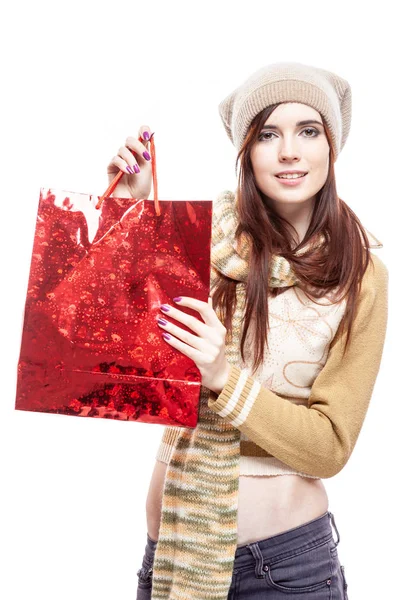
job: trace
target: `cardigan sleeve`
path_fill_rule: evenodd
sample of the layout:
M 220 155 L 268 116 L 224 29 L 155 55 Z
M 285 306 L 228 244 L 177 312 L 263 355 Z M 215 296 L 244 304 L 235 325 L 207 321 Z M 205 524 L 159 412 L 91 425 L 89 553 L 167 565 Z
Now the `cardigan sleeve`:
M 177 427 L 165 426 L 162 437 L 156 453 L 155 459 L 161 462 L 168 464 L 170 460 L 171 454 L 178 437 L 181 427 Z
M 307 406 L 295 404 L 264 387 L 255 379 L 236 366 L 232 366 L 226 383 L 219 395 L 212 392 L 207 405 L 225 420 L 243 432 L 257 445 L 291 467 L 301 472 L 321 478 L 333 477 L 344 467 L 353 451 L 365 418 L 381 362 L 386 332 L 388 312 L 388 271 L 384 263 L 370 251 L 370 262 L 362 280 L 351 336 L 345 356 L 343 356 L 345 337 L 341 323 L 330 345 L 326 363 L 313 382 Z

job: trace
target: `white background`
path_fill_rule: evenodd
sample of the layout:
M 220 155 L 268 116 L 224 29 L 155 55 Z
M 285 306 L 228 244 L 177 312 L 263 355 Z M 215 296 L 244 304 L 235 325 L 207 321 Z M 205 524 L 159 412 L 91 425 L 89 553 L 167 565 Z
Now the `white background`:
M 2 309 L 0 451 L 1 471 L 0 520 L 0 596 L 6 600 L 103 600 L 133 600 L 136 596 L 137 576 L 146 543 L 145 499 L 163 426 L 14 411 L 17 362 L 40 186 L 100 195 L 107 188 L 106 166 L 128 135 L 136 136 L 139 126 L 146 123 L 156 134 L 159 199 L 213 199 L 223 188 L 235 189 L 235 149 L 225 134 L 217 109 L 218 103 L 254 71 L 268 63 L 290 59 L 334 71 L 352 84 L 353 114 L 350 136 L 335 166 L 339 194 L 385 247 L 375 251 L 390 270 L 390 312 L 384 356 L 370 407 L 355 450 L 345 468 L 336 477 L 324 481 L 340 535 L 339 558 L 345 567 L 350 600 L 391 599 L 397 573 L 397 429 L 398 419 L 396 373 L 398 318 L 394 308 L 398 301 L 397 266 L 398 144 L 397 93 L 397 29 L 389 8 L 394 3 L 306 2 L 237 2 L 115 1 L 107 3 L 69 0 L 65 2 L 6 2 L 1 11 L 1 209 L 1 299 Z

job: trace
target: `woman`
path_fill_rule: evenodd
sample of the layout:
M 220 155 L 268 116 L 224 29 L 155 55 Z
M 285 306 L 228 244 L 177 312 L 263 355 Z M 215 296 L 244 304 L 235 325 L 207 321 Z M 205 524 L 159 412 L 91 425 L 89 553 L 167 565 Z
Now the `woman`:
M 203 321 L 188 316 L 176 306 L 162 306 L 159 327 L 170 335 L 164 341 L 192 358 L 202 374 L 203 393 L 199 423 L 195 431 L 166 428 L 158 454 L 147 498 L 147 544 L 139 579 L 138 598 L 283 598 L 298 592 L 302 598 L 347 598 L 345 574 L 337 553 L 339 538 L 322 478 L 336 475 L 348 461 L 362 426 L 380 364 L 386 331 L 388 271 L 382 261 L 367 249 L 382 246 L 361 224 L 348 206 L 336 195 L 334 163 L 347 138 L 350 128 L 351 96 L 349 83 L 333 73 L 298 63 L 277 63 L 258 70 L 220 104 L 219 110 L 226 132 L 238 151 L 241 166 L 237 193 L 223 192 L 214 204 L 212 239 L 212 300 L 207 304 L 185 297 L 174 301 L 198 311 Z M 126 173 L 113 195 L 147 198 L 151 188 L 151 159 L 148 151 L 149 127 L 141 127 L 138 139 L 129 137 L 108 166 L 110 182 L 120 168 Z M 214 475 L 229 473 L 216 491 L 203 475 L 212 465 Z M 203 423 L 215 433 L 205 452 L 206 437 L 197 435 Z M 193 328 L 192 337 L 164 317 L 168 316 Z M 158 578 L 152 582 L 152 570 L 157 546 L 158 573 Z M 222 431 L 231 437 L 220 438 L 217 450 L 217 433 Z M 243 322 L 239 336 L 228 337 Z M 339 344 L 347 330 L 345 350 Z M 233 483 L 239 469 L 239 487 Z M 220 420 L 211 424 L 210 413 Z M 245 304 L 235 303 L 235 293 Z M 330 519 L 337 534 L 334 541 Z M 212 506 L 220 500 L 219 512 Z M 198 469 L 198 455 L 204 468 Z M 283 172 L 301 171 L 295 175 Z

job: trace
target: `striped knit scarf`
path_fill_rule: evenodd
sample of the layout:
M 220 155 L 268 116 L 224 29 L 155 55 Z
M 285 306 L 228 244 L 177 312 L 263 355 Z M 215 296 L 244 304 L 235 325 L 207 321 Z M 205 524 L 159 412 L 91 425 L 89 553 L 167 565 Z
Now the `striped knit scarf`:
M 153 566 L 152 600 L 226 600 L 230 588 L 237 541 L 237 514 L 239 481 L 240 431 L 208 408 L 208 401 L 217 399 L 217 394 L 202 385 L 200 392 L 200 402 L 198 423 L 195 429 L 182 428 L 173 449 L 165 477 L 160 528 Z M 211 291 L 217 281 L 219 271 L 238 281 L 237 288 L 237 304 L 232 323 L 233 329 L 231 343 L 226 344 L 226 358 L 230 365 L 239 365 L 240 329 L 244 313 L 245 283 L 248 273 L 249 244 L 245 242 L 237 244 L 233 238 L 238 222 L 235 210 L 235 195 L 227 190 L 220 194 L 213 206 L 211 267 Z M 270 269 L 270 287 L 283 287 L 295 285 L 298 281 L 288 261 L 281 256 L 273 256 Z

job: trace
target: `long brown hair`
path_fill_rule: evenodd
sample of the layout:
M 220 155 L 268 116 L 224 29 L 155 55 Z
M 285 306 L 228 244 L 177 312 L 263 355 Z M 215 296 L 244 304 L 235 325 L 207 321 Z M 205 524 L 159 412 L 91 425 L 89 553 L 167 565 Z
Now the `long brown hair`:
M 263 361 L 269 323 L 268 306 L 268 297 L 277 295 L 288 288 L 269 288 L 268 282 L 269 262 L 271 254 L 278 254 L 286 258 L 292 265 L 299 281 L 298 285 L 308 298 L 315 302 L 315 298 L 321 298 L 334 289 L 334 304 L 348 298 L 341 326 L 348 328 L 344 353 L 349 342 L 361 281 L 370 261 L 368 237 L 357 216 L 337 194 L 334 167 L 335 157 L 331 136 L 324 118 L 322 118 L 330 148 L 329 172 L 326 181 L 317 194 L 309 227 L 301 243 L 297 245 L 295 229 L 288 221 L 279 215 L 267 201 L 267 197 L 257 187 L 250 157 L 251 148 L 256 142 L 265 122 L 279 104 L 274 104 L 261 111 L 252 121 L 241 149 L 237 157 L 235 168 L 237 175 L 237 164 L 241 160 L 236 197 L 238 220 L 238 226 L 234 235 L 237 241 L 244 232 L 248 237 L 251 247 L 248 278 L 246 283 L 244 320 L 240 348 L 241 355 L 244 360 L 244 346 L 253 313 L 255 318 L 254 331 L 254 372 Z M 221 273 L 213 293 L 213 308 L 218 308 L 221 320 L 226 328 L 226 342 L 232 339 L 232 319 L 236 306 L 236 281 Z M 311 248 L 299 256 L 294 254 L 308 243 L 318 241 L 320 233 L 325 236 L 325 242 L 317 248 Z

